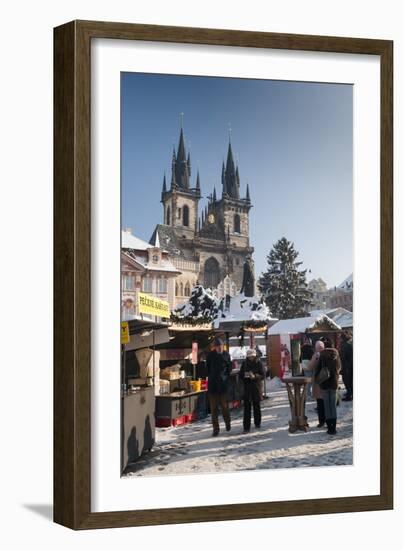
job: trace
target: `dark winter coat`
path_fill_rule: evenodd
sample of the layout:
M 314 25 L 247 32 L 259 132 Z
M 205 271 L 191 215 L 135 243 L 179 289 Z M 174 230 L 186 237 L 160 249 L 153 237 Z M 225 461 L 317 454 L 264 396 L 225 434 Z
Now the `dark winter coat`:
M 244 399 L 252 401 L 259 401 L 262 399 L 261 386 L 261 381 L 264 376 L 264 372 L 262 364 L 258 359 L 254 361 L 247 359 L 242 363 L 239 375 L 244 384 Z M 254 374 L 254 378 L 251 379 L 245 376 L 245 372 L 250 372 Z
M 301 346 L 300 362 L 302 362 L 304 360 L 308 360 L 310 361 L 314 353 L 313 347 L 311 344 L 307 343 L 306 343 Z
M 231 360 L 230 356 L 227 352 L 219 353 L 214 350 L 209 353 L 206 360 L 208 377 L 208 392 L 212 394 L 225 394 L 228 390 L 229 378 L 232 368 Z
M 323 367 L 327 367 L 330 373 L 330 377 L 319 385 L 322 390 L 327 390 L 331 389 L 335 390 L 338 388 L 338 384 L 339 376 L 341 368 L 341 363 L 339 354 L 336 348 L 325 348 L 320 354 L 319 361 L 315 373 L 315 377 Z
M 345 372 L 349 370 L 351 371 L 353 367 L 353 348 L 352 341 L 350 340 L 346 340 L 342 342 L 340 352 L 340 357 L 342 365 L 342 370 Z

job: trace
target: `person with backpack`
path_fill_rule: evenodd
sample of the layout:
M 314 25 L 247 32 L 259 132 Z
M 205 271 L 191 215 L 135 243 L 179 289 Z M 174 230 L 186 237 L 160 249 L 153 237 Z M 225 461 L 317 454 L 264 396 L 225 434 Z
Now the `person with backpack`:
M 337 349 L 333 347 L 329 339 L 324 341 L 325 347 L 320 355 L 315 376 L 315 380 L 319 385 L 323 399 L 326 423 L 328 428 L 327 433 L 332 436 L 337 433 L 336 429 L 337 421 L 337 406 L 336 402 L 337 398 L 338 383 L 341 366 L 340 356 Z
M 256 349 L 248 349 L 246 353 L 246 359 L 242 364 L 239 375 L 244 385 L 244 396 L 243 433 L 247 433 L 250 431 L 251 421 L 251 412 L 253 407 L 253 415 L 255 427 L 260 429 L 261 423 L 261 410 L 260 401 L 262 400 L 261 381 L 264 376 L 263 366 L 261 362 L 257 357 Z

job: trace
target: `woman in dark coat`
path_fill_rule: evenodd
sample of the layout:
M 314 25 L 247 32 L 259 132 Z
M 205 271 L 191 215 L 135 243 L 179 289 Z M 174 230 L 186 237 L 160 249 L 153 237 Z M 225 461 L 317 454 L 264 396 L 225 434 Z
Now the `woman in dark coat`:
M 256 349 L 248 349 L 246 359 L 243 363 L 240 370 L 240 378 L 244 384 L 244 410 L 243 421 L 244 433 L 248 433 L 250 431 L 251 419 L 251 410 L 253 406 L 253 417 L 256 428 L 259 428 L 261 424 L 261 411 L 260 402 L 262 398 L 261 389 L 261 381 L 264 376 L 264 372 L 262 364 L 257 358 Z
M 336 348 L 328 347 L 332 345 L 330 342 L 325 342 L 325 349 L 321 352 L 316 372 L 315 379 L 320 381 L 320 374 L 322 369 L 327 369 L 330 376 L 319 383 L 324 403 L 325 414 L 326 422 L 328 429 L 327 433 L 331 435 L 336 434 L 337 414 L 337 408 L 336 404 L 338 384 L 341 365 L 339 354 Z

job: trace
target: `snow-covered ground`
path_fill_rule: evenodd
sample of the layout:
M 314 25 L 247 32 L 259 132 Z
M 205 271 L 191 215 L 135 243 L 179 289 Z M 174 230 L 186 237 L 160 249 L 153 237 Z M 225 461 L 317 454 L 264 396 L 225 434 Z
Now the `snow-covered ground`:
M 153 449 L 133 465 L 126 477 L 137 476 L 173 475 L 178 474 L 237 471 L 255 469 L 282 468 L 339 465 L 350 465 L 353 460 L 353 402 L 342 402 L 338 408 L 338 418 L 337 435 L 331 436 L 326 433 L 326 428 L 317 428 L 317 418 L 313 401 L 307 403 L 307 413 L 310 429 L 307 433 L 299 432 L 292 434 L 288 433 L 289 406 L 286 390 L 273 383 L 274 388 L 269 391 L 270 398 L 262 401 L 262 425 L 260 429 L 251 428 L 249 434 L 242 434 L 242 409 L 231 410 L 232 426 L 231 432 L 226 432 L 222 420 L 220 436 L 213 438 L 210 417 L 204 420 L 174 428 L 156 428 L 156 443 Z

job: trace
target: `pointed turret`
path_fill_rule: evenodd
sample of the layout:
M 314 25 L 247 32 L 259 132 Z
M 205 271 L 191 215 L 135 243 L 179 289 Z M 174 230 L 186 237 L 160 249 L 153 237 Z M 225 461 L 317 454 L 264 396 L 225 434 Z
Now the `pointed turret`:
M 250 199 L 249 184 L 247 184 L 246 192 L 246 196 L 245 200 L 249 203 L 252 201 Z
M 167 191 L 166 180 L 166 176 L 164 171 L 163 185 L 162 188 L 162 192 L 163 194 Z
M 227 191 L 225 173 L 225 165 L 223 160 L 222 169 L 222 173 L 221 177 L 222 183 L 222 194 L 223 196 L 227 195 Z
M 217 202 L 216 189 L 214 186 L 213 195 L 213 203 L 216 203 Z
M 200 179 L 199 170 L 197 172 L 196 187 L 196 191 L 199 196 L 201 193 Z
M 175 186 L 176 188 L 176 156 L 175 147 L 173 147 L 172 162 L 172 169 L 171 184 L 171 188 L 172 190 Z
M 190 153 L 189 151 L 187 158 L 187 163 L 188 173 L 190 177 L 191 175 L 191 164 L 190 157 Z

